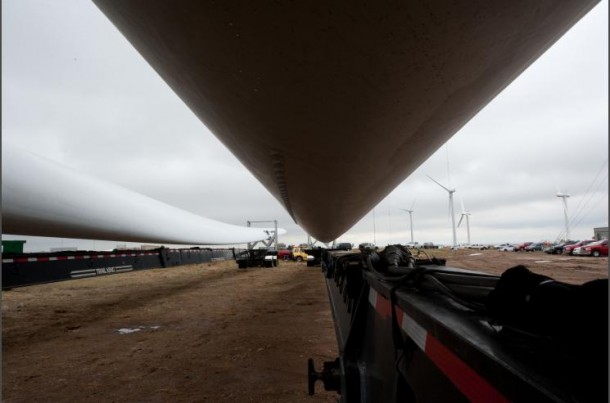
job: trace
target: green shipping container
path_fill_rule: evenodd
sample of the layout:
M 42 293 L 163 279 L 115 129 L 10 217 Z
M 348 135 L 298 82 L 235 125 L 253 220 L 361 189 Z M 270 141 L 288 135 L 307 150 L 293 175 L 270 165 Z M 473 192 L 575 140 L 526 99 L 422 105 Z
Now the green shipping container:
M 2 253 L 23 253 L 23 249 L 24 245 L 27 242 L 24 240 L 3 240 L 2 243 Z

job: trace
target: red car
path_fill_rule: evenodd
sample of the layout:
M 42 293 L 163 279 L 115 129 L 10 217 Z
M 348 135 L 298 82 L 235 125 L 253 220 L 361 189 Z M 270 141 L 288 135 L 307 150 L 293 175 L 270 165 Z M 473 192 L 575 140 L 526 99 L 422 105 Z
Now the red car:
M 566 245 L 563 252 L 564 254 L 573 255 L 573 249 L 581 247 L 596 241 L 594 240 L 588 239 L 590 240 L 583 240 L 571 245 Z
M 580 255 L 592 256 L 596 257 L 603 256 L 608 256 L 608 240 L 600 240 L 602 241 L 594 242 L 590 243 L 580 248 Z
M 524 243 L 516 244 L 513 247 L 515 248 L 512 250 L 517 251 L 525 251 L 525 248 L 530 245 L 534 243 L 532 242 L 522 242 Z

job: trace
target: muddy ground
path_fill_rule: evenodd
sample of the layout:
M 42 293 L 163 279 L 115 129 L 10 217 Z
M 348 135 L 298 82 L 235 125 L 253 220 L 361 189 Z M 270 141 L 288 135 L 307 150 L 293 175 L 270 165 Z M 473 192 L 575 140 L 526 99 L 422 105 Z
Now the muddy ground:
M 314 397 L 307 396 L 306 361 L 311 356 L 318 364 L 337 355 L 333 325 L 320 268 L 309 268 L 303 263 L 282 263 L 279 268 L 238 270 L 234 261 L 227 261 L 168 269 L 157 269 L 19 288 L 3 292 L 2 303 L 2 393 L 5 402 L 66 401 L 93 402 L 334 402 L 337 396 L 334 392 L 324 392 L 320 384 Z M 497 274 L 514 265 L 523 264 L 535 271 L 563 281 L 578 283 L 608 276 L 608 259 L 555 256 L 538 253 L 459 250 L 455 252 L 434 251 L 435 256 L 448 258 L 447 266 L 467 268 Z

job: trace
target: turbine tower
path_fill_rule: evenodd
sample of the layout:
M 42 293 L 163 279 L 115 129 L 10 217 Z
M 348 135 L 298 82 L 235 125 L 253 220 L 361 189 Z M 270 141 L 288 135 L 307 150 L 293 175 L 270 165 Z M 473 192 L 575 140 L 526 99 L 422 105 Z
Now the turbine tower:
M 456 230 L 454 210 L 453 201 L 453 195 L 456 191 L 456 189 L 450 189 L 444 186 L 434 179 L 432 177 L 428 176 L 428 177 L 441 187 L 448 192 L 449 196 L 449 214 L 451 218 L 452 224 L 453 246 L 454 248 L 457 244 L 456 239 Z
M 409 209 L 400 209 L 402 210 L 408 213 L 409 213 L 410 221 L 410 227 L 411 239 L 411 243 L 413 243 L 414 242 L 413 227 L 412 213 L 414 212 L 413 208 L 415 204 L 415 199 Z
M 464 217 L 466 217 L 467 235 L 467 240 L 469 246 L 471 243 L 470 232 L 469 221 L 469 217 L 471 214 L 470 212 L 465 210 L 464 206 L 463 201 L 461 201 L 462 211 L 460 219 L 458 223 L 458 227 L 459 227 Z
M 562 198 L 564 207 L 565 232 L 565 241 L 567 241 L 570 239 L 569 228 L 568 213 L 567 200 L 570 196 L 569 194 L 565 193 L 558 192 L 556 195 L 557 197 Z

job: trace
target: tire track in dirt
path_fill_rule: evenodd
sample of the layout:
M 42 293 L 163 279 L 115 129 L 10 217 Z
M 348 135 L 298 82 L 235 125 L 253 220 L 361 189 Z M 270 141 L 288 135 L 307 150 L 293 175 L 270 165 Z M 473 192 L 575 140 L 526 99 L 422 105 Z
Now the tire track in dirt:
M 334 332 L 320 268 L 308 268 L 303 264 L 284 264 L 279 268 L 238 270 L 234 261 L 210 266 L 202 265 L 124 274 L 16 289 L 3 298 L 4 327 L 3 332 L 3 396 L 6 402 L 35 401 L 265 401 L 291 402 L 335 401 L 337 394 L 323 394 L 310 398 L 306 393 L 306 359 L 311 356 L 320 361 L 336 357 Z M 139 332 L 121 335 L 116 332 L 116 328 L 144 326 Z

